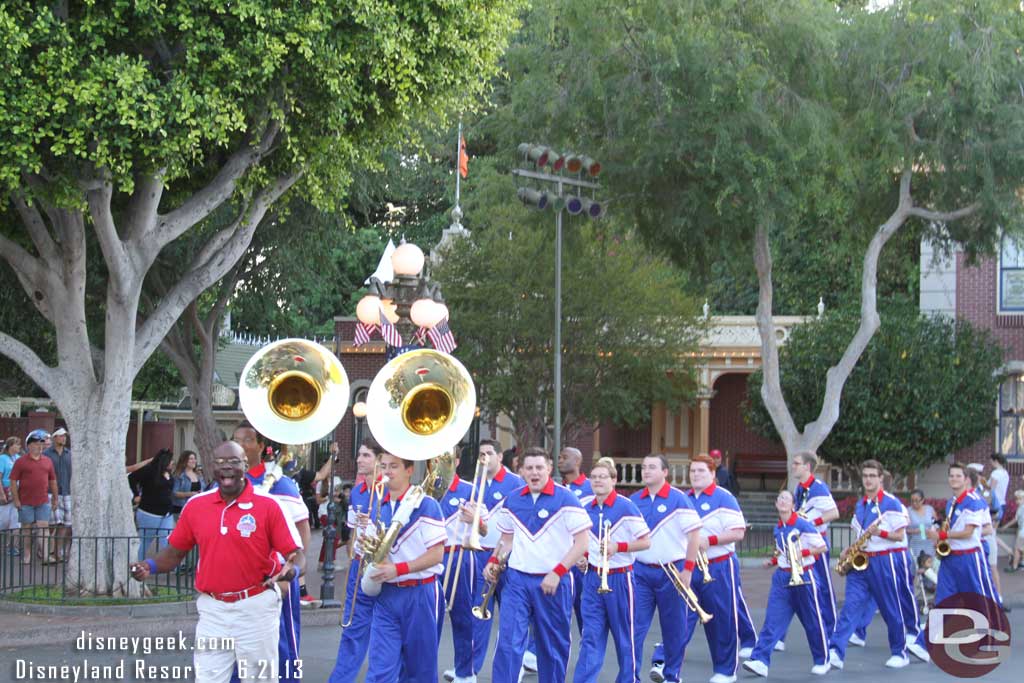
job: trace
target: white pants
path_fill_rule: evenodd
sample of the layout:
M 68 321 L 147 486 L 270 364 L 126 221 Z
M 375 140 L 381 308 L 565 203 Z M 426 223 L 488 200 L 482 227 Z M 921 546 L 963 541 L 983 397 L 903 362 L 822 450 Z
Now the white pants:
M 219 601 L 205 594 L 200 595 L 197 601 L 198 619 L 194 658 L 196 683 L 229 683 L 237 661 L 241 681 L 276 681 L 278 677 L 278 650 L 281 597 L 276 586 L 253 597 L 231 603 Z M 233 639 L 233 649 L 230 643 L 222 648 L 224 638 Z

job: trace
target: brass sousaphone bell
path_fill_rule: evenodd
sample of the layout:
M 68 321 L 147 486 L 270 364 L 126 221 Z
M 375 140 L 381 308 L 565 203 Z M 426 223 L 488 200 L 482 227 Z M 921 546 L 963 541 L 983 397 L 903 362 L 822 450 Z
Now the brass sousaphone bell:
M 388 362 L 376 375 L 367 393 L 367 423 L 371 433 L 385 451 L 407 460 L 428 460 L 451 450 L 468 431 L 474 418 L 476 406 L 475 386 L 467 369 L 452 356 L 430 349 L 418 349 L 400 355 Z
M 350 389 L 347 374 L 336 356 L 320 344 L 304 339 L 290 338 L 271 343 L 258 351 L 247 363 L 241 375 L 239 390 L 240 407 L 248 420 L 257 431 L 269 439 L 290 446 L 288 451 L 301 468 L 304 464 L 308 445 L 331 433 L 342 419 L 349 403 Z M 281 478 L 281 473 L 268 471 L 267 477 Z

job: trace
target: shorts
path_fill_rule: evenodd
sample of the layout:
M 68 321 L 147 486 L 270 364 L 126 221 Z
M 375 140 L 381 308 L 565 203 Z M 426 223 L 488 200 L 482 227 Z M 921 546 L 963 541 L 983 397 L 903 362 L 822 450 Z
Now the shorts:
M 71 526 L 72 522 L 71 512 L 72 506 L 72 502 L 71 495 L 59 495 L 57 508 L 54 512 L 53 525 L 62 525 Z
M 20 528 L 20 524 L 18 520 L 19 514 L 19 510 L 10 503 L 6 505 L 0 505 L 0 531 L 7 530 L 15 530 Z
M 48 502 L 36 506 L 22 505 L 18 514 L 19 522 L 23 525 L 32 524 L 38 522 L 49 522 L 51 517 L 51 504 Z

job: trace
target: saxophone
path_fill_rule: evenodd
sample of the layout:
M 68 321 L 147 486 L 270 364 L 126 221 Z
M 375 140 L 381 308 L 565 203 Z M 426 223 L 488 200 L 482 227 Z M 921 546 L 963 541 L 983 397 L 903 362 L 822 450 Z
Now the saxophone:
M 363 537 L 361 544 L 363 552 L 362 565 L 365 569 L 361 578 L 360 587 L 365 594 L 372 597 L 378 595 L 381 590 L 381 584 L 371 578 L 375 565 L 387 560 L 389 554 L 403 526 L 409 522 L 412 515 L 426 495 L 421 486 L 412 486 L 406 493 L 386 531 L 381 535 L 370 535 Z
M 844 576 L 852 569 L 856 571 L 865 571 L 869 562 L 869 558 L 862 550 L 871 538 L 872 530 L 878 523 L 877 520 L 861 534 L 847 550 L 846 554 L 841 558 L 837 564 L 836 569 L 837 574 Z

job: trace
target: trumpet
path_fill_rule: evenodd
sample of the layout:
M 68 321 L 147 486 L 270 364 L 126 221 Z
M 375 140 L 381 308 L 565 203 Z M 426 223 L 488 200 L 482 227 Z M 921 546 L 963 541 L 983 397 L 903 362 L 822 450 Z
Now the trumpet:
M 464 553 L 467 549 L 475 551 L 482 550 L 479 528 L 486 489 L 488 462 L 486 456 L 480 455 L 478 460 L 469 501 L 475 503 L 474 516 L 464 540 L 458 550 L 454 577 L 451 584 L 451 599 L 447 602 L 446 609 L 450 612 L 455 601 L 455 595 L 458 584 Z M 447 565 L 445 569 L 445 578 L 442 593 L 447 595 L 449 578 L 451 574 L 452 562 L 457 553 L 453 550 L 449 554 Z
M 370 518 L 366 529 L 362 530 L 358 523 L 355 532 L 356 536 L 352 546 L 359 545 L 361 553 L 364 555 L 363 540 L 368 539 L 372 536 L 379 537 L 384 533 L 380 523 L 380 502 L 389 481 L 388 475 L 381 476 L 377 481 L 378 468 L 376 462 L 371 475 L 370 494 L 367 513 Z M 347 618 L 343 610 L 341 626 L 345 628 L 351 625 L 354 615 L 356 599 L 360 590 L 361 581 L 368 565 L 365 556 L 360 563 L 351 603 L 348 607 Z M 375 497 L 377 507 L 374 514 Z
M 609 555 L 608 548 L 611 522 L 603 519 L 603 513 L 601 513 L 599 519 L 599 536 L 598 543 L 602 553 L 601 565 L 599 569 L 600 579 L 600 585 L 597 590 L 598 595 L 613 592 L 608 583 L 609 565 Z
M 473 607 L 472 613 L 475 618 L 483 620 L 490 620 L 492 617 L 492 612 L 487 608 L 494 594 L 503 572 L 507 568 L 509 553 L 507 552 L 500 555 L 497 568 L 497 572 L 494 582 L 489 584 L 482 596 L 482 601 L 480 605 Z
M 804 571 L 801 544 L 799 538 L 801 532 L 797 529 L 792 529 L 786 536 L 785 546 L 788 561 L 790 565 L 791 578 L 788 585 L 792 587 L 804 585 L 803 575 Z
M 698 549 L 696 560 L 696 565 L 701 571 L 703 575 L 703 583 L 709 583 L 715 580 L 711 575 L 709 568 L 709 559 L 707 553 L 704 549 Z
M 678 570 L 673 563 L 659 563 L 663 570 L 669 578 L 680 596 L 688 608 L 692 611 L 696 613 L 699 619 L 702 624 L 706 623 L 712 619 L 713 615 L 702 609 L 696 596 L 690 586 L 684 583 Z
M 936 555 L 942 558 L 947 557 L 951 551 L 951 546 L 948 539 L 937 540 L 935 547 Z M 948 533 L 949 529 L 949 517 L 947 517 L 940 528 L 940 531 Z

